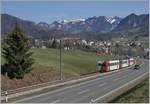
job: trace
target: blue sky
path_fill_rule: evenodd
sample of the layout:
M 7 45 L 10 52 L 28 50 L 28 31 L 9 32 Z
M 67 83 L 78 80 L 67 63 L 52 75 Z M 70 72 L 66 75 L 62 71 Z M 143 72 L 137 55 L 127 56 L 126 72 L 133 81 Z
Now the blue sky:
M 14 2 L 8 1 L 2 2 L 2 9 L 1 7 L 2 13 L 5 13 L 13 15 L 21 18 L 27 20 L 29 20 L 37 22 L 43 21 L 44 22 L 50 23 L 53 21 L 58 20 L 62 20 L 67 19 L 65 20 L 71 19 L 86 18 L 94 16 L 117 16 L 124 17 L 130 14 L 131 13 L 139 14 L 143 14 L 148 13 L 148 0 L 142 0 L 122 1 L 117 0 L 113 1 L 112 0 L 108 1 L 65 1 L 19 1 L 12 1 Z

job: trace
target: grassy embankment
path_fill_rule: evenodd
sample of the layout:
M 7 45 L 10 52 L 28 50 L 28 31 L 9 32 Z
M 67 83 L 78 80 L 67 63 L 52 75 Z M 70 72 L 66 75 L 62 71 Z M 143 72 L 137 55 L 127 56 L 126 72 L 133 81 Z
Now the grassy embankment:
M 149 101 L 149 80 L 148 79 L 142 82 L 142 83 L 138 85 L 134 88 L 122 95 L 113 101 L 111 102 L 116 103 L 148 103 Z

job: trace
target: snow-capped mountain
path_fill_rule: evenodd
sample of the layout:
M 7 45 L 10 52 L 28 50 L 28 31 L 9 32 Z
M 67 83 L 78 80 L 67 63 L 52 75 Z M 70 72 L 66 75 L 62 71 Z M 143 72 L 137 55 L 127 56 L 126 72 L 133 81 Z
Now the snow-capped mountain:
M 111 17 L 105 17 L 106 21 L 110 23 L 111 24 L 115 22 L 117 20 L 115 18 L 110 16 Z
M 24 32 L 30 36 L 34 38 L 39 38 L 46 39 L 50 36 L 54 36 L 54 35 L 59 38 L 63 36 L 76 36 L 76 35 L 83 38 L 87 38 L 87 36 L 89 40 L 92 36 L 93 37 L 97 40 L 97 36 L 101 35 L 100 38 L 104 37 L 103 33 L 104 34 L 106 34 L 110 36 L 114 34 L 115 33 L 128 34 L 128 32 L 131 36 L 131 32 L 133 33 L 132 35 L 136 35 L 140 33 L 140 34 L 148 36 L 149 24 L 149 14 L 135 15 L 137 14 L 131 14 L 123 18 L 118 17 L 114 16 L 101 16 L 95 17 L 97 16 L 87 18 L 85 19 L 75 19 L 71 20 L 55 21 L 53 23 L 49 24 L 44 22 L 36 23 L 32 21 L 24 20 L 18 17 L 6 14 L 1 14 L 1 29 L 2 37 L 5 37 L 5 33 L 6 34 L 12 31 L 16 22 L 18 22 L 20 23 L 22 27 Z M 72 33 L 78 33 L 76 34 L 70 34 Z
M 44 28 L 48 28 L 46 29 L 50 28 L 49 24 L 48 24 L 45 22 L 39 22 L 37 25 L 40 27 Z
M 119 22 L 117 23 L 121 22 L 117 20 L 120 20 L 120 18 L 116 16 L 107 16 L 109 17 L 106 16 L 105 18 L 107 22 L 110 22 L 108 23 L 112 24 L 115 22 Z
M 61 23 L 65 24 L 70 23 L 76 23 L 85 21 L 85 19 L 75 19 L 71 20 L 63 20 Z
M 121 19 L 121 18 L 114 16 L 109 17 L 103 16 L 98 16 L 100 17 L 93 16 L 95 17 L 91 17 L 86 19 L 81 18 L 83 19 L 66 20 L 60 21 L 56 21 L 51 24 L 50 27 L 58 29 L 58 30 L 61 29 L 68 32 L 75 33 L 87 31 L 94 32 L 106 32 L 110 31 L 116 27 L 119 23 Z
M 121 20 L 122 19 L 116 16 L 108 16 L 110 17 L 105 17 L 107 22 L 110 22 L 108 23 L 112 24 L 112 26 L 110 30 L 113 30 L 116 26 L 117 28 L 118 23 L 119 24 Z

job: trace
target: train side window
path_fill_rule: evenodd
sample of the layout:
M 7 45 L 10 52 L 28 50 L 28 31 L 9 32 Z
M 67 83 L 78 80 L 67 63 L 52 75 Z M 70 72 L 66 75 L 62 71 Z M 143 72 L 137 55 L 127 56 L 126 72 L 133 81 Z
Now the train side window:
M 118 64 L 120 63 L 111 63 L 110 66 L 113 66 Z

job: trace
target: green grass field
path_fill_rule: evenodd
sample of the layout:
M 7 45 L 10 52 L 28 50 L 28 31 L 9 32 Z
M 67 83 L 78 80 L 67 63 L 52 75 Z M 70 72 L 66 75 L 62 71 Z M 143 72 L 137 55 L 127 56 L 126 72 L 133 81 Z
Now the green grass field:
M 109 55 L 99 55 L 95 53 L 90 52 L 86 52 L 79 50 L 70 50 L 68 51 L 62 50 L 62 69 L 64 73 L 72 74 L 75 75 L 79 75 L 88 73 L 95 72 L 96 68 L 96 63 L 98 60 L 111 59 L 112 59 L 113 56 Z M 59 65 L 60 61 L 59 60 L 60 56 L 59 49 L 44 49 L 37 48 L 30 50 L 34 52 L 33 57 L 35 61 L 34 68 L 34 70 L 49 70 L 53 68 L 55 70 L 59 71 Z M 4 59 L 2 59 L 2 64 L 4 63 Z
M 111 102 L 116 103 L 148 103 L 149 101 L 149 79 L 146 80 L 134 88 L 122 95 L 113 101 Z

